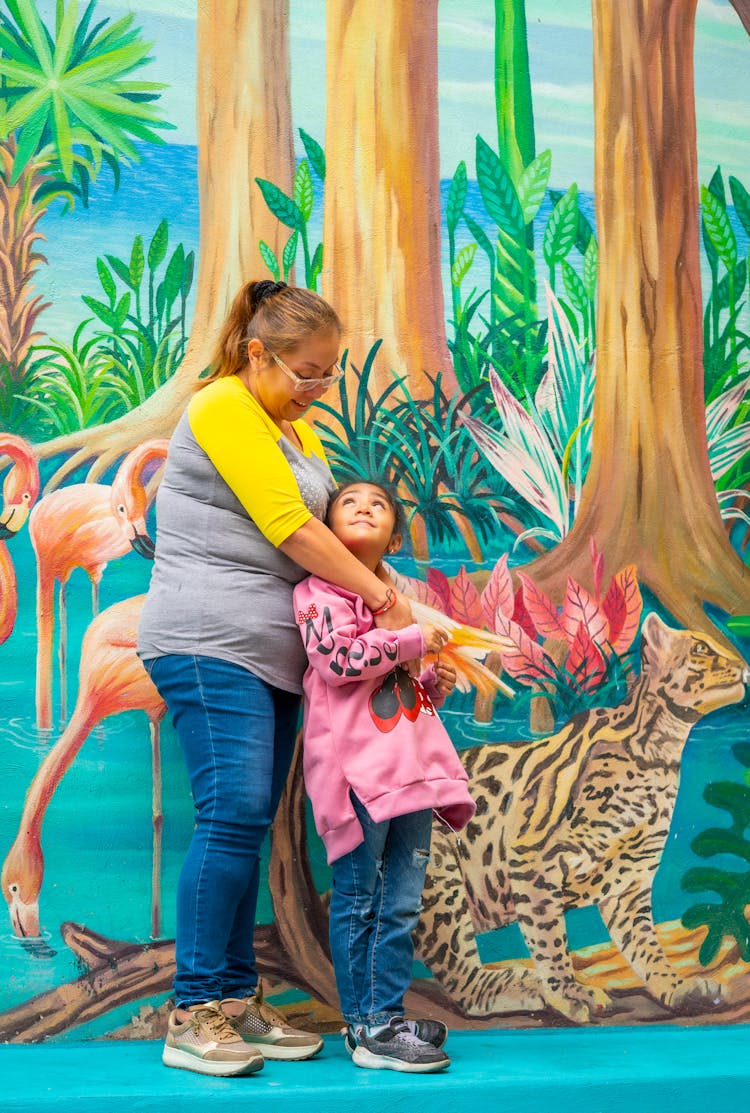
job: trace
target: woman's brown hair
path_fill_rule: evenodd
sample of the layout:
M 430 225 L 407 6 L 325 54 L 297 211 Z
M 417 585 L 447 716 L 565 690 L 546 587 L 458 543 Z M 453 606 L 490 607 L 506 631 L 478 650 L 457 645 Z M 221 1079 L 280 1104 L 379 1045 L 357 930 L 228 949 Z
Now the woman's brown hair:
M 318 331 L 328 329 L 341 333 L 342 325 L 334 309 L 320 296 L 307 288 L 291 287 L 282 282 L 263 280 L 246 282 L 236 295 L 221 330 L 208 375 L 199 382 L 200 387 L 219 378 L 240 372 L 247 364 L 246 344 L 250 339 L 257 338 L 272 352 L 279 354 L 289 351 Z

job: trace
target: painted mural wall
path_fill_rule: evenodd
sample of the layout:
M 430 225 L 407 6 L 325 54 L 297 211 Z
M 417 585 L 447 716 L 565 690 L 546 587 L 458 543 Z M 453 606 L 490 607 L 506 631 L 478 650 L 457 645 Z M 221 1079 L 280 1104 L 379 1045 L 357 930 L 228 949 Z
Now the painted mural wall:
M 442 612 L 460 681 L 444 716 L 469 774 L 478 814 L 459 841 L 436 828 L 409 1007 L 458 1027 L 749 1020 L 750 1014 L 750 742 L 745 698 L 750 627 L 750 309 L 748 275 L 750 232 L 749 0 L 494 0 L 138 0 L 3 0 L 0 10 L 0 681 L 1 1039 L 162 1035 L 173 968 L 174 892 L 193 812 L 175 736 L 133 647 L 158 526 L 151 507 L 170 433 L 202 372 L 231 297 L 244 279 L 274 276 L 322 291 L 345 319 L 346 377 L 312 412 L 336 477 L 376 476 L 397 484 L 408 512 L 410 544 L 392 566 L 417 615 Z M 323 1031 L 337 1028 L 337 1002 L 327 942 L 327 866 L 309 816 L 297 760 L 269 843 L 257 949 L 267 989 L 291 1016 Z

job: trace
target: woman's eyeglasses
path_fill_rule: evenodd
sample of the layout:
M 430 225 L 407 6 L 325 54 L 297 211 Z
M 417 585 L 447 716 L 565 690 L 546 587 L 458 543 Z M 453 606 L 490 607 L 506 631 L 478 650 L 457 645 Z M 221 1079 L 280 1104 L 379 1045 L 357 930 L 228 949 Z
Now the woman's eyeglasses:
M 266 348 L 266 350 L 271 357 L 292 382 L 295 390 L 302 393 L 314 391 L 318 389 L 326 389 L 339 381 L 346 374 L 339 363 L 334 364 L 335 372 L 319 378 L 308 378 L 300 377 L 293 371 L 274 353 Z

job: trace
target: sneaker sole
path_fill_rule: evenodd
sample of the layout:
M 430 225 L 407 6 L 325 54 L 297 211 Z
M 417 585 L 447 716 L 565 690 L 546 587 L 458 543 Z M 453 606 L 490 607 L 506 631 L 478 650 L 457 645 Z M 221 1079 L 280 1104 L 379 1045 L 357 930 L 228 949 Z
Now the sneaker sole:
M 362 1046 L 357 1046 L 352 1055 L 352 1060 L 357 1066 L 370 1069 L 389 1069 L 404 1073 L 434 1073 L 450 1066 L 450 1061 L 448 1057 L 438 1062 L 426 1063 L 411 1063 L 384 1055 L 377 1055 Z
M 277 1061 L 304 1061 L 313 1057 L 321 1051 L 324 1045 L 321 1038 L 316 1045 L 305 1047 L 292 1047 L 275 1044 L 267 1044 L 246 1040 L 246 1046 L 251 1047 L 266 1059 Z
M 262 1069 L 264 1065 L 264 1058 L 253 1058 L 249 1060 L 236 1062 L 204 1060 L 197 1056 L 177 1048 L 165 1047 L 162 1054 L 162 1061 L 166 1066 L 208 1075 L 229 1077 L 252 1074 Z

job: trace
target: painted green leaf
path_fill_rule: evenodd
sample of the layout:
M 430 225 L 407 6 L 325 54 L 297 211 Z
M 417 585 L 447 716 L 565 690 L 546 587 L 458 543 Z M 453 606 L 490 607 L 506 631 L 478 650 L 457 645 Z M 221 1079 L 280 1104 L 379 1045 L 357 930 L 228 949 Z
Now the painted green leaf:
M 145 263 L 143 240 L 141 235 L 137 235 L 134 239 L 129 266 L 130 284 L 133 289 L 139 289 L 143 275 Z
M 463 213 L 467 192 L 467 172 L 466 163 L 462 160 L 458 165 L 450 184 L 446 205 L 446 223 L 451 234 L 455 234 L 458 223 Z
M 577 184 L 573 183 L 555 206 L 545 228 L 543 240 L 543 251 L 545 260 L 550 267 L 567 255 L 575 243 L 578 221 L 578 189 Z
M 726 193 L 720 166 L 717 166 L 708 185 L 708 189 L 715 198 L 726 208 Z
M 116 327 L 116 318 L 114 310 L 92 297 L 87 295 L 82 295 L 83 301 L 105 325 L 114 330 Z
M 195 263 L 195 251 L 190 251 L 186 257 L 183 272 L 183 277 L 181 291 L 184 297 L 187 297 L 193 282 Z
M 109 269 L 102 258 L 96 258 L 96 267 L 103 290 L 109 301 L 111 307 L 114 307 L 117 295 L 117 291 L 116 284 Z
M 283 267 L 287 276 L 295 262 L 297 251 L 299 235 L 296 230 L 289 238 L 283 249 L 282 258 Z
M 478 223 L 471 218 L 468 214 L 464 213 L 464 220 L 470 232 L 474 237 L 481 248 L 487 254 L 491 264 L 494 265 L 494 249 L 490 239 Z
M 455 258 L 451 272 L 451 279 L 454 286 L 459 286 L 470 268 L 476 254 L 477 248 L 477 243 L 471 243 L 460 250 Z
M 737 246 L 735 234 L 731 226 L 725 206 L 714 195 L 707 187 L 701 187 L 702 219 L 710 240 L 723 264 L 729 269 L 735 268 L 737 258 Z
M 551 170 L 551 149 L 540 153 L 524 170 L 520 177 L 516 188 L 519 202 L 527 225 L 534 219 L 545 197 Z
M 595 298 L 596 290 L 598 271 L 598 245 L 594 236 L 592 236 L 584 253 L 583 262 L 583 282 L 590 300 Z
M 296 202 L 285 194 L 281 189 L 269 181 L 259 178 L 255 179 L 272 214 L 286 226 L 301 232 L 305 226 L 305 218 Z
M 588 298 L 587 292 L 583 282 L 575 270 L 567 260 L 562 260 L 562 270 L 563 280 L 566 292 L 570 300 L 576 309 L 582 313 L 586 310 Z
M 295 174 L 293 186 L 294 192 L 294 200 L 303 216 L 305 221 L 309 220 L 312 213 L 314 202 L 314 191 L 308 162 L 305 158 L 300 163 Z
M 153 272 L 163 261 L 166 255 L 168 243 L 168 222 L 165 217 L 160 223 L 155 232 L 148 249 L 147 261 L 149 270 Z
M 747 279 L 747 260 L 742 257 L 737 264 L 732 275 L 733 288 L 731 292 L 736 306 L 744 291 Z M 720 309 L 730 309 L 730 272 L 727 271 L 716 286 L 714 297 Z
M 315 172 L 321 180 L 325 180 L 326 170 L 326 161 L 324 151 L 321 145 L 303 129 L 299 127 L 299 133 L 306 153 L 312 167 Z
M 727 625 L 730 630 L 740 636 L 746 637 L 750 637 L 750 615 L 741 615 L 730 617 L 727 621 Z
M 730 190 L 734 207 L 741 224 L 747 235 L 750 236 L 750 195 L 742 183 L 735 177 L 730 175 L 729 180 Z
M 280 278 L 280 269 L 275 254 L 271 248 L 264 240 L 260 240 L 259 245 L 259 250 L 265 264 L 273 277 L 274 281 L 278 282 Z
M 128 267 L 123 261 L 116 257 L 108 254 L 106 258 L 110 266 L 114 272 L 124 284 L 131 286 L 130 271 Z
M 478 185 L 488 214 L 500 228 L 512 235 L 516 235 L 524 229 L 524 216 L 512 181 L 497 155 L 478 134 L 476 142 L 476 161 Z
M 125 292 L 122 296 L 115 309 L 115 331 L 119 331 L 125 322 L 129 311 L 131 295 L 130 292 Z
M 181 242 L 175 250 L 168 264 L 164 280 L 165 294 L 168 307 L 173 303 L 180 291 L 182 283 L 183 273 L 185 259 L 183 246 Z
M 317 289 L 317 280 L 322 271 L 323 263 L 323 244 L 319 243 L 316 248 L 311 262 L 310 271 L 310 278 L 309 287 L 312 289 Z

